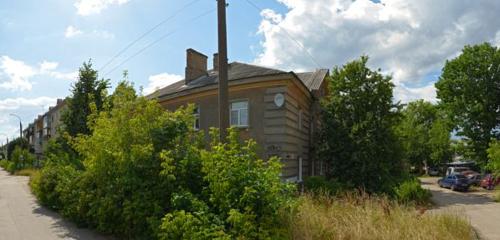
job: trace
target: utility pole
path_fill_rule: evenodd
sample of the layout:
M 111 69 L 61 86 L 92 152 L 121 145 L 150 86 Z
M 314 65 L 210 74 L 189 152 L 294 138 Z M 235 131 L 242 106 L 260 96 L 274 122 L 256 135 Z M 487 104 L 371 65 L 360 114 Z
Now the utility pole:
M 219 56 L 218 60 L 219 70 L 219 93 L 218 97 L 219 105 L 219 118 L 220 138 L 221 142 L 226 140 L 227 130 L 229 127 L 229 121 L 228 86 L 228 70 L 227 47 L 227 41 L 226 18 L 226 0 L 217 0 L 218 30 L 218 50 Z

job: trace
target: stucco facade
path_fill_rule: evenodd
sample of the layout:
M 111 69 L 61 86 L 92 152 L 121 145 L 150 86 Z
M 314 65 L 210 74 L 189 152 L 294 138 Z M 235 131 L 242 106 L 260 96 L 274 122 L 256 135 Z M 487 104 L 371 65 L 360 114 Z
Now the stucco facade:
M 242 120 L 244 126 L 237 126 L 243 139 L 253 138 L 257 143 L 259 155 L 264 159 L 274 156 L 278 156 L 283 164 L 282 178 L 291 181 L 300 181 L 306 176 L 319 173 L 317 163 L 314 162 L 313 147 L 315 132 L 319 113 L 318 102 L 326 90 L 326 71 L 298 74 L 251 65 L 239 63 L 232 63 L 229 67 L 229 101 L 230 105 L 228 112 L 232 118 L 231 123 L 241 123 L 236 120 L 247 117 Z M 188 79 L 188 68 L 186 68 L 186 79 L 162 89 L 148 96 L 156 99 L 165 109 L 173 111 L 182 106 L 193 104 L 197 107 L 196 116 L 199 120 L 195 125 L 208 136 L 208 130 L 212 127 L 218 127 L 217 71 L 202 69 L 197 69 L 198 77 L 194 79 Z M 247 107 L 242 114 L 238 115 L 238 111 L 232 110 L 232 103 Z M 193 57 L 193 50 L 188 50 L 188 60 Z M 203 54 L 198 60 L 206 59 Z M 200 70 L 204 70 L 205 74 L 199 74 Z M 196 61 L 196 65 L 204 65 Z M 315 85 L 314 90 L 309 87 Z

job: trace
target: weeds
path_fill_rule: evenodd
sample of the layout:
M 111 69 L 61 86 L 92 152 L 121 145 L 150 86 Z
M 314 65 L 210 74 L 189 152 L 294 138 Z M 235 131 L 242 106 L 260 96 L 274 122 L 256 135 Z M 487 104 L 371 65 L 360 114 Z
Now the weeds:
M 430 214 L 397 202 L 384 197 L 375 197 L 364 194 L 347 194 L 341 197 L 334 198 L 326 196 L 305 196 L 300 199 L 292 214 L 286 216 L 290 239 L 353 239 L 366 240 L 389 239 L 405 239 L 409 240 L 418 239 L 473 239 L 474 233 L 473 229 L 466 220 L 459 215 L 454 213 L 436 214 Z

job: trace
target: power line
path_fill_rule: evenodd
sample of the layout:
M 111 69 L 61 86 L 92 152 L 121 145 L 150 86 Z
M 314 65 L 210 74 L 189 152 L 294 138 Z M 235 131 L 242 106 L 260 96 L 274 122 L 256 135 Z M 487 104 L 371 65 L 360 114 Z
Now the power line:
M 193 0 L 176 11 L 175 12 L 175 13 L 168 17 L 164 19 L 141 35 L 126 46 L 116 54 L 107 62 L 99 69 L 99 72 L 103 70 L 117 58 L 131 47 L 134 45 L 146 36 L 155 30 L 162 25 L 166 23 L 174 18 L 189 7 L 196 3 L 200 1 L 201 0 Z
M 286 29 L 282 27 L 278 25 L 275 26 L 279 27 L 279 28 L 284 31 L 288 38 L 296 43 L 303 51 L 307 53 L 307 54 L 311 59 L 317 66 L 318 68 L 322 68 L 320 64 L 316 60 L 310 52 L 304 47 L 302 43 L 293 37 Z M 258 6 L 250 0 L 247 0 L 245 1 L 260 12 L 261 12 L 264 10 Z
M 133 58 L 162 40 L 172 35 L 180 29 L 181 28 L 177 28 L 163 35 L 159 38 L 145 46 L 123 61 L 119 63 L 119 64 L 109 71 L 104 74 L 103 77 L 105 77 Z M 191 19 L 184 24 L 188 24 L 211 13 L 215 11 L 215 8 L 212 9 L 201 14 Z

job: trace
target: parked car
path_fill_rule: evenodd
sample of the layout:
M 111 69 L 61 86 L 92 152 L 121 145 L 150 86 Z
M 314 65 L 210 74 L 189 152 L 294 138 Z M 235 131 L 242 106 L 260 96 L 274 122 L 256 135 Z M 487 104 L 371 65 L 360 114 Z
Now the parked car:
M 470 171 L 470 168 L 466 167 L 448 167 L 446 171 L 446 176 L 457 174 L 462 174 L 462 172 L 466 171 Z
M 482 175 L 477 173 L 475 174 L 470 174 L 465 177 L 467 177 L 469 181 L 469 185 L 478 186 L 480 186 L 481 181 L 483 177 L 482 176 Z
M 434 167 L 429 167 L 428 170 L 428 175 L 431 176 L 438 176 L 439 174 L 439 169 Z
M 468 191 L 470 184 L 469 186 L 469 181 L 464 175 L 458 174 L 453 174 L 444 177 L 438 180 L 438 185 L 443 188 L 449 188 L 454 191 L 458 190 L 467 191 Z
M 496 178 L 491 174 L 486 174 L 482 179 L 480 182 L 480 186 L 486 189 L 492 190 L 494 187 L 500 184 L 500 178 Z

